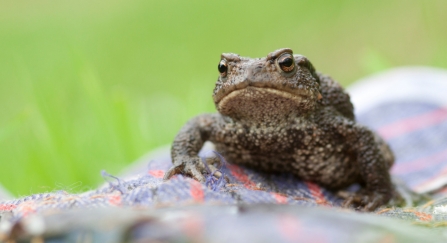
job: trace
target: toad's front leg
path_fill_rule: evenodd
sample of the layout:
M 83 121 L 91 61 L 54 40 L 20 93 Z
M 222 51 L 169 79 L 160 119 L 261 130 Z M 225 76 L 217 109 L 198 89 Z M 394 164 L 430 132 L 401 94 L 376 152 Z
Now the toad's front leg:
M 389 171 L 392 161 L 387 161 L 387 158 L 378 143 L 373 132 L 367 128 L 357 124 L 349 124 L 350 122 L 337 127 L 339 128 L 344 127 L 339 133 L 343 134 L 352 151 L 356 156 L 357 162 L 355 165 L 358 169 L 365 186 L 365 187 L 355 194 L 347 198 L 346 197 L 345 206 L 354 205 L 358 206 L 364 211 L 372 211 L 388 202 L 393 196 L 397 196 L 391 181 Z
M 210 137 L 213 128 L 217 123 L 218 116 L 213 114 L 204 114 L 193 118 L 184 125 L 176 136 L 172 145 L 171 151 L 171 155 L 173 166 L 165 173 L 164 180 L 168 180 L 173 176 L 177 174 L 182 174 L 190 176 L 197 180 L 202 182 L 205 181 L 204 175 L 204 166 L 198 154 L 203 145 Z

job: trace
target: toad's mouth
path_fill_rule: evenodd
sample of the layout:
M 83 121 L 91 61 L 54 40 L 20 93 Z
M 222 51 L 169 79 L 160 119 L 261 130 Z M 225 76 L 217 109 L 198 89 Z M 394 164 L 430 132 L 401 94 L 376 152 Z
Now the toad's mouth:
M 260 89 L 268 91 L 275 94 L 279 94 L 281 93 L 287 98 L 294 96 L 303 96 L 305 97 L 312 96 L 312 92 L 306 89 L 288 88 L 287 86 L 281 87 L 271 87 L 267 83 L 251 84 L 252 85 L 242 82 L 237 85 L 231 87 L 227 87 L 227 90 L 222 90 L 215 95 L 214 100 L 216 105 L 226 98 L 231 98 L 231 95 L 237 95 L 241 91 L 247 89 Z M 236 94 L 232 93 L 236 92 Z
M 293 90 L 293 93 L 288 91 L 264 87 L 247 86 L 245 88 L 234 90 L 227 94 L 216 103 L 216 106 L 220 113 L 235 118 L 242 118 L 262 120 L 287 117 L 293 114 L 300 113 L 313 106 L 314 95 L 310 92 L 306 90 Z

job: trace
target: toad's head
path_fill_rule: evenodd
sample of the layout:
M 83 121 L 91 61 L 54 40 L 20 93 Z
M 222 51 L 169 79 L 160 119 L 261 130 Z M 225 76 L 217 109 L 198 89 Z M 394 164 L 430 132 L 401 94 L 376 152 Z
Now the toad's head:
M 262 58 L 251 58 L 241 57 L 237 54 L 227 53 L 222 54 L 218 67 L 220 75 L 216 83 L 213 95 L 214 102 L 218 111 L 223 115 L 236 120 L 246 120 L 262 122 L 272 122 L 306 114 L 314 109 L 317 105 L 318 100 L 322 98 L 319 89 L 320 82 L 313 66 L 307 58 L 301 55 L 294 55 L 291 49 L 286 48 L 275 51 Z

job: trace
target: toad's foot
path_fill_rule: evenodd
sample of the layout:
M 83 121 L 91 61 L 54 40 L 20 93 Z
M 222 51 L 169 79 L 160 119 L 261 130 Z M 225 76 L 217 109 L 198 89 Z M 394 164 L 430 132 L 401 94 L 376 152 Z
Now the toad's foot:
M 175 175 L 179 174 L 189 176 L 200 182 L 206 182 L 206 176 L 213 176 L 217 178 L 217 179 L 223 176 L 222 172 L 215 166 L 220 163 L 220 159 L 216 157 L 209 157 L 205 159 L 207 161 L 202 161 L 202 159 L 198 157 L 194 158 L 184 158 L 180 163 L 176 163 L 165 173 L 164 180 L 168 180 Z M 225 176 L 225 180 L 228 182 L 229 180 L 227 176 Z
M 196 180 L 201 182 L 205 182 L 205 178 L 204 174 L 205 172 L 205 168 L 199 157 L 195 157 L 191 158 L 187 158 L 183 158 L 179 163 L 174 162 L 174 166 L 171 167 L 165 174 L 163 180 L 168 180 L 175 175 L 180 174 L 192 177 Z
M 384 204 L 390 200 L 384 195 L 380 193 L 376 192 L 366 192 L 365 190 L 361 190 L 356 192 L 339 191 L 337 195 L 345 199 L 342 205 L 345 208 L 350 208 L 352 207 L 360 211 L 369 212 L 373 211 Z M 396 192 L 394 192 L 393 199 L 400 201 L 400 195 Z

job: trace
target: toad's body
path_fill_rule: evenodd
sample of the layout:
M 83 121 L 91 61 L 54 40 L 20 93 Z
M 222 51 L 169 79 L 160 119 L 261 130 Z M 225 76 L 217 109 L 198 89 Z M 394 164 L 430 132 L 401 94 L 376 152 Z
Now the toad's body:
M 365 127 L 355 123 L 352 104 L 340 85 L 328 77 L 316 72 L 308 59 L 300 55 L 294 55 L 290 49 L 280 49 L 263 58 L 254 59 L 241 57 L 235 54 L 222 54 L 219 70 L 220 75 L 214 90 L 213 98 L 219 113 L 200 115 L 190 120 L 181 130 L 173 143 L 172 154 L 174 166 L 166 174 L 166 179 L 177 173 L 188 174 L 199 180 L 204 180 L 203 167 L 197 155 L 206 140 L 216 144 L 216 149 L 231 163 L 246 165 L 266 172 L 290 172 L 305 180 L 312 181 L 331 189 L 341 189 L 355 183 L 359 183 L 365 187 L 356 195 L 347 198 L 347 203 L 362 206 L 367 210 L 371 210 L 387 202 L 392 197 L 393 189 L 388 171 L 393 162 L 393 156 L 387 145 L 376 135 Z

